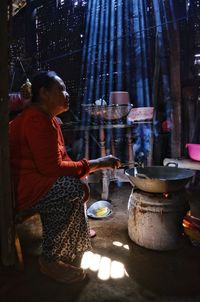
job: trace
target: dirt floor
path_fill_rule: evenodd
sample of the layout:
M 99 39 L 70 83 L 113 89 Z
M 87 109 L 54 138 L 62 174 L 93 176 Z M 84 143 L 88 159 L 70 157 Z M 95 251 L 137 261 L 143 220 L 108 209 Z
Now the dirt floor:
M 92 239 L 93 249 L 89 255 L 90 262 L 83 264 L 90 268 L 87 269 L 88 277 L 83 282 L 72 285 L 67 285 L 56 282 L 39 273 L 38 256 L 41 252 L 41 226 L 39 218 L 31 219 L 23 224 L 19 230 L 21 238 L 25 260 L 25 271 L 21 273 L 16 270 L 10 269 L 1 269 L 0 274 L 0 301 L 5 302 L 28 302 L 73 302 L 77 301 L 82 302 L 126 302 L 130 301 L 139 302 L 147 301 L 172 302 L 190 302 L 200 301 L 200 255 L 200 248 L 192 246 L 189 240 L 184 236 L 182 241 L 182 245 L 179 249 L 162 252 L 146 249 L 135 244 L 128 236 L 127 211 L 127 206 L 132 187 L 129 183 L 121 183 L 119 187 L 114 181 L 110 186 L 110 198 L 113 212 L 111 216 L 105 219 L 89 219 L 91 227 L 96 230 L 97 236 Z M 102 198 L 100 196 L 101 188 L 99 184 L 91 184 L 91 197 L 90 204 Z M 104 275 L 98 264 L 99 262 L 104 263 Z M 118 279 L 115 273 L 115 267 L 118 274 L 121 273 Z M 96 265 L 94 259 L 98 260 Z

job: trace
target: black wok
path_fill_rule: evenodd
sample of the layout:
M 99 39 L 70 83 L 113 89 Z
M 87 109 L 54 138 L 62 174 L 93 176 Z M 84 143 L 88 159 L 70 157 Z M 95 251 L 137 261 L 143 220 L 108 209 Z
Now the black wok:
M 124 172 L 128 177 L 132 185 L 146 192 L 158 193 L 171 192 L 177 191 L 183 189 L 184 187 L 195 174 L 196 173 L 192 170 L 174 167 L 156 166 L 151 166 L 149 167 L 137 167 L 128 169 Z

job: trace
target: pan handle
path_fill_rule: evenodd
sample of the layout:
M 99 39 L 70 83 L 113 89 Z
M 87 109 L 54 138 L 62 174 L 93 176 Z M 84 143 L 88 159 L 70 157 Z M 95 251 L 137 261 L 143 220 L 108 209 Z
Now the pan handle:
M 138 177 L 144 179 L 148 179 L 150 178 L 146 175 L 141 173 L 137 173 L 136 172 L 135 177 Z
M 169 166 L 171 165 L 175 167 L 178 167 L 178 163 L 174 162 L 168 162 L 165 166 L 171 167 Z

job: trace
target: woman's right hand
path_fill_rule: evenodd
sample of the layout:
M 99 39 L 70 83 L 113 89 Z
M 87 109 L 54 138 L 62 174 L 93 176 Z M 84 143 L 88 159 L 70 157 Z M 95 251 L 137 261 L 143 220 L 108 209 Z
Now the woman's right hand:
M 117 158 L 117 157 L 110 155 L 102 157 L 101 157 L 94 160 L 89 160 L 90 167 L 90 171 L 93 172 L 98 170 L 107 169 L 116 169 L 120 167 L 121 165 L 120 159 Z

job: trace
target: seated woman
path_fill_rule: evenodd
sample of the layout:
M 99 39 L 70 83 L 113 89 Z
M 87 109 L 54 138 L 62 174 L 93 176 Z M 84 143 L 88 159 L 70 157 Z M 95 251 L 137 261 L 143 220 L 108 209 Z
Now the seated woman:
M 67 283 L 83 280 L 85 277 L 85 272 L 79 267 L 72 265 L 73 261 L 85 251 L 91 248 L 89 230 L 84 208 L 84 204 L 87 200 L 89 196 L 88 187 L 80 180 L 85 177 L 90 173 L 102 169 L 114 169 L 120 167 L 120 160 L 111 155 L 91 160 L 83 159 L 79 161 L 72 161 L 65 150 L 63 135 L 55 116 L 69 109 L 69 97 L 63 80 L 53 71 L 45 71 L 37 73 L 32 81 L 32 105 L 27 108 L 11 122 L 9 126 L 11 169 L 15 185 L 17 205 L 18 209 L 31 208 L 38 210 L 40 214 L 43 227 L 43 250 L 42 254 L 39 258 L 40 270 L 45 274 L 59 281 Z

